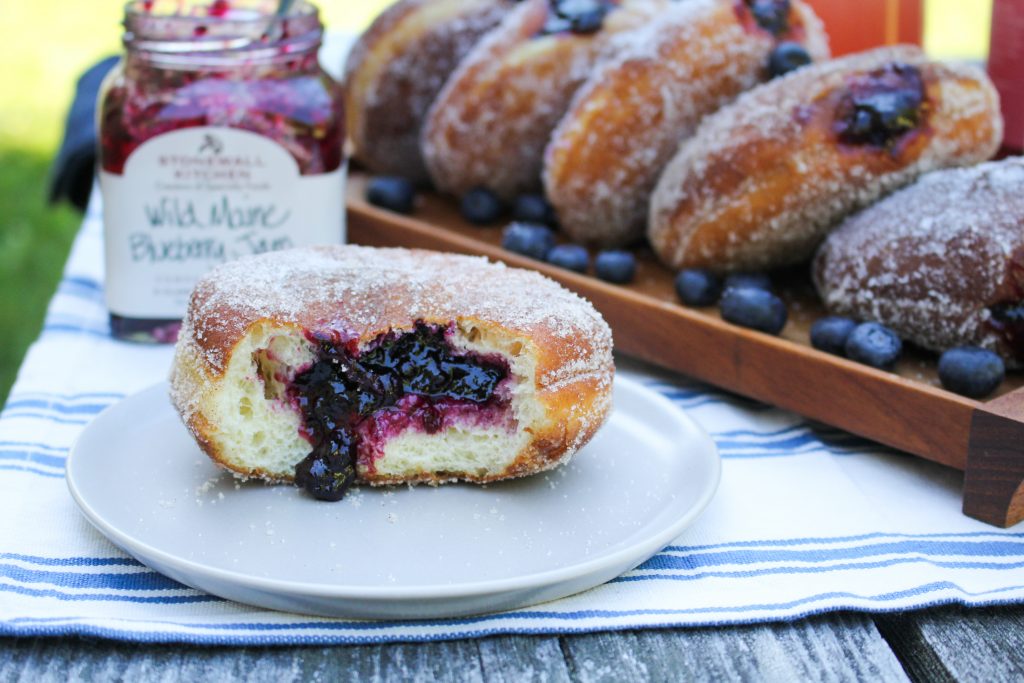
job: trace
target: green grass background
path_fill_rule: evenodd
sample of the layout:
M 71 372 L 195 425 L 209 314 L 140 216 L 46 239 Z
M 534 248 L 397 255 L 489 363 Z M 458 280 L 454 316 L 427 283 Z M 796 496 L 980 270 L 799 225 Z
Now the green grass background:
M 119 52 L 123 2 L 119 0 L 92 0 L 86 3 L 69 0 L 0 0 L 0 163 L 0 330 L 4 331 L 0 351 L 0 403 L 5 400 L 27 346 L 38 334 L 48 300 L 52 295 L 81 217 L 68 208 L 47 206 L 45 193 L 49 164 L 60 141 L 61 129 L 77 74 L 105 55 Z M 926 23 L 926 47 L 936 56 L 981 59 L 986 51 L 991 0 L 927 0 Z M 328 30 L 356 31 L 365 25 L 389 0 L 324 0 L 320 4 Z

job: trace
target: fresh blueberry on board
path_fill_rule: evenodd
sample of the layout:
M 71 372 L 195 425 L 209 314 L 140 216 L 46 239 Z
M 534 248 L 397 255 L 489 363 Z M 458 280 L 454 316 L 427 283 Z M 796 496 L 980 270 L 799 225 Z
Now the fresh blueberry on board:
M 625 284 L 631 282 L 635 278 L 637 265 L 635 255 L 629 251 L 621 250 L 606 250 L 598 253 L 595 260 L 595 273 L 599 279 L 618 284 Z
M 543 260 L 555 245 L 555 234 L 548 226 L 536 224 L 514 222 L 503 230 L 502 245 L 506 250 L 539 260 Z
M 572 244 L 564 244 L 553 247 L 547 255 L 547 261 L 552 264 L 566 269 L 580 273 L 585 273 L 589 266 L 590 257 L 586 248 L 580 245 Z
M 902 342 L 897 334 L 889 328 L 876 322 L 868 322 L 857 325 L 850 334 L 845 345 L 846 356 L 852 360 L 883 370 L 893 370 L 902 353 Z
M 723 287 L 722 279 L 713 272 L 702 269 L 684 269 L 677 274 L 675 281 L 675 288 L 678 296 L 683 303 L 690 306 L 701 307 L 711 306 L 719 300 Z
M 556 223 L 555 213 L 553 208 L 544 196 L 536 194 L 527 194 L 516 197 L 513 204 L 512 215 L 514 221 L 541 224 L 552 226 Z
M 1001 357 L 994 352 L 977 347 L 960 347 L 948 350 L 941 355 L 938 367 L 939 377 L 943 387 L 950 391 L 975 399 L 987 397 L 997 389 L 1005 377 L 1005 364 Z
M 769 57 L 768 69 L 770 78 L 775 78 L 795 70 L 812 62 L 811 57 L 805 48 L 798 43 L 786 41 L 781 43 L 773 49 Z
M 733 288 L 751 288 L 760 289 L 771 292 L 773 289 L 771 280 L 769 276 L 763 273 L 749 272 L 730 273 L 725 279 L 723 289 L 726 290 Z
M 409 214 L 413 212 L 416 191 L 414 185 L 407 179 L 395 176 L 378 176 L 370 179 L 366 189 L 366 198 L 369 203 L 398 213 Z
M 847 340 L 852 332 L 857 326 L 857 322 L 849 318 L 838 316 L 830 316 L 816 320 L 812 325 L 810 332 L 810 339 L 812 346 L 816 349 L 837 355 L 844 355 Z
M 504 207 L 501 201 L 492 191 L 482 187 L 478 187 L 470 190 L 462 197 L 460 205 L 461 214 L 465 220 L 476 225 L 489 225 L 499 221 L 504 211 Z
M 723 319 L 734 324 L 772 334 L 778 334 L 785 326 L 788 316 L 787 310 L 781 299 L 771 292 L 761 288 L 751 287 L 734 287 L 725 289 L 720 301 L 720 312 Z

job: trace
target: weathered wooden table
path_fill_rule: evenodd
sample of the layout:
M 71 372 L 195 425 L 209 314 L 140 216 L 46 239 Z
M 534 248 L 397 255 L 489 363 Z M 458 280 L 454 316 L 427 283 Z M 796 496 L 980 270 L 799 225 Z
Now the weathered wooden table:
M 275 681 L 310 680 L 521 681 L 730 680 L 1001 681 L 1024 680 L 1024 607 L 969 609 L 951 606 L 922 611 L 875 616 L 853 613 L 828 614 L 788 623 L 731 627 L 601 633 L 566 636 L 504 636 L 447 642 L 363 646 L 214 648 L 176 645 L 140 645 L 90 639 L 46 638 L 4 639 L 0 665 L 0 681 L 213 680 Z

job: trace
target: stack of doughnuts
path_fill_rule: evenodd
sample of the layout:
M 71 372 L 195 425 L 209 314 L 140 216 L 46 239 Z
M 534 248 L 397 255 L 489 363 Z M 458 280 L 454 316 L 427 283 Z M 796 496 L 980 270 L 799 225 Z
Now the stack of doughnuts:
M 346 84 L 349 130 L 356 158 L 374 172 L 402 175 L 418 182 L 427 175 L 436 189 L 458 196 L 481 186 L 506 199 L 546 187 L 564 226 L 578 240 L 604 245 L 621 244 L 642 236 L 646 200 L 663 165 L 702 117 L 767 77 L 772 50 L 783 43 L 800 46 L 809 60 L 828 58 L 827 40 L 820 22 L 803 0 L 523 0 L 517 3 L 494 0 L 400 0 L 376 20 L 357 43 L 347 65 Z M 606 100 L 620 102 L 622 116 L 594 119 Z M 586 186 L 604 187 L 606 200 L 597 205 L 587 200 Z M 627 148 L 652 150 L 650 158 L 622 152 Z M 612 187 L 622 187 L 624 200 L 610 196 Z M 500 16 L 500 22 L 484 32 L 478 30 Z
M 355 140 L 356 155 L 372 169 L 420 167 L 438 190 L 458 196 L 482 186 L 504 199 L 543 188 L 564 234 L 573 241 L 608 249 L 647 240 L 658 258 L 670 269 L 699 268 L 719 273 L 765 270 L 811 262 L 818 250 L 815 280 L 829 311 L 890 323 L 908 340 L 935 350 L 970 342 L 992 348 L 1016 365 L 1016 338 L 1024 339 L 1024 307 L 1014 308 L 1024 291 L 1016 282 L 1024 248 L 993 227 L 991 243 L 937 229 L 964 224 L 953 203 L 928 201 L 930 187 L 998 202 L 1019 231 L 1024 209 L 995 192 L 962 194 L 979 183 L 1024 193 L 1024 177 L 1016 160 L 999 173 L 987 166 L 960 172 L 993 158 L 1004 133 L 997 92 L 982 69 L 936 61 L 914 46 L 882 47 L 830 61 L 823 25 L 802 0 L 528 0 L 501 6 L 501 19 L 458 59 L 436 64 L 445 81 L 428 107 L 419 102 L 416 150 L 384 162 L 361 152 L 372 145 Z M 959 260 L 960 281 L 970 281 L 971 296 L 947 311 L 936 298 L 920 304 L 923 291 L 946 292 L 904 272 L 949 241 L 975 244 L 979 261 Z M 893 224 L 919 200 L 929 203 L 928 220 L 913 222 L 912 237 L 868 225 Z M 349 70 L 350 107 L 364 107 L 354 86 L 361 77 L 358 63 Z M 404 61 L 419 62 L 416 45 L 396 38 L 392 45 L 405 45 Z M 375 24 L 363 42 L 387 32 Z M 419 2 L 400 0 L 392 11 Z M 925 332 L 925 318 L 939 320 Z M 797 62 L 779 69 L 795 53 Z M 947 292 L 949 302 L 963 295 Z

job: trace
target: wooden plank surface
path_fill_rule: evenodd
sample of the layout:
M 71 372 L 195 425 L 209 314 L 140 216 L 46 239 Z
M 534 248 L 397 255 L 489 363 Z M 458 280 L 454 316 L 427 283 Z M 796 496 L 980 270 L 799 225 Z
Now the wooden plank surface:
M 784 681 L 907 681 L 901 666 L 868 616 L 838 613 L 789 623 L 752 626 L 591 634 L 562 637 L 505 636 L 451 642 L 370 646 L 209 648 L 185 646 L 139 645 L 88 639 L 5 639 L 0 650 L 0 681 L 174 681 L 178 680 L 279 682 L 311 680 L 330 681 L 421 681 L 428 683 L 475 681 L 535 681 L 597 683 L 608 681 L 733 680 Z
M 504 636 L 439 643 L 319 647 L 209 647 L 133 644 L 92 639 L 56 638 L 0 639 L 0 681 L 166 681 L 189 680 L 244 681 L 422 681 L 426 683 L 457 681 L 537 681 L 593 683 L 628 680 L 657 681 L 908 681 L 1024 681 L 1024 606 L 972 609 L 956 606 L 873 617 L 851 613 L 830 614 L 786 623 L 733 627 L 615 632 L 556 637 Z
M 975 681 L 989 683 L 1024 680 L 1024 608 L 1014 606 L 979 609 L 951 606 L 918 613 L 890 615 L 877 618 L 879 628 L 913 680 L 931 683 L 958 681 Z

